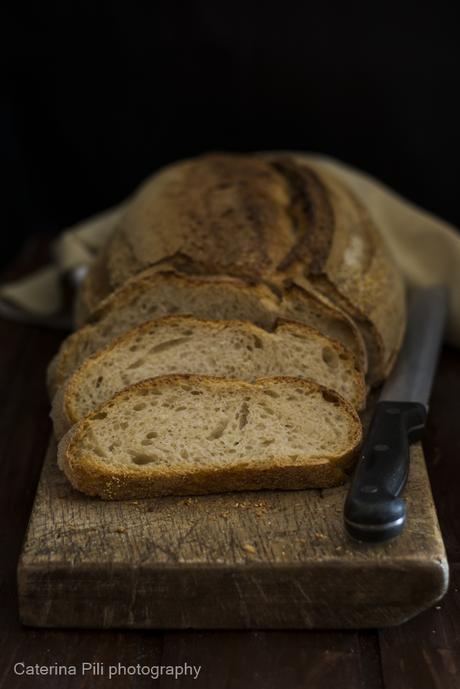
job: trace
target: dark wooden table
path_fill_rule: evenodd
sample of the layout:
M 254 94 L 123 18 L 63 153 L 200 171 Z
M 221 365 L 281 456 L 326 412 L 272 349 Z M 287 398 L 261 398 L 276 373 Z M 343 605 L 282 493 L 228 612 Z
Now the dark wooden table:
M 23 687 L 72 688 L 196 686 L 213 689 L 301 689 L 356 689 L 452 689 L 460 687 L 460 437 L 460 353 L 450 348 L 444 349 L 432 399 L 432 406 L 425 442 L 425 447 L 432 486 L 451 567 L 450 591 L 440 605 L 398 628 L 360 631 L 226 632 L 145 632 L 36 630 L 23 628 L 18 621 L 16 595 L 16 567 L 50 431 L 49 408 L 45 386 L 45 368 L 65 333 L 0 321 L 0 386 L 1 402 L 0 427 L 0 512 L 1 516 L 0 585 L 0 689 Z M 77 665 L 82 662 L 98 661 L 107 665 L 119 662 L 129 665 L 165 665 L 186 662 L 203 666 L 198 680 L 164 678 L 160 680 L 98 677 L 18 677 L 13 672 L 14 663 L 21 661 L 27 663 Z M 46 260 L 47 243 L 35 241 L 29 244 L 17 261 L 1 275 L 2 281 L 13 279 Z

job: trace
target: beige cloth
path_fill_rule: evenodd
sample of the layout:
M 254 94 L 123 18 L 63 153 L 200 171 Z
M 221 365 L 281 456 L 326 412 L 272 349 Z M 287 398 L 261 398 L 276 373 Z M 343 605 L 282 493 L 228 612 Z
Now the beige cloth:
M 61 274 L 70 269 L 81 265 L 86 266 L 90 264 L 101 246 L 107 238 L 124 210 L 124 203 L 116 207 L 92 217 L 65 230 L 52 245 L 52 253 L 55 261 L 50 265 L 16 282 L 5 284 L 0 287 L 0 297 L 29 313 L 40 316 L 50 316 L 60 311 L 63 305 L 62 301 L 63 295 L 60 280 Z
M 446 338 L 453 345 L 460 346 L 460 234 L 449 224 L 408 202 L 373 178 L 336 160 L 313 154 L 305 154 L 306 160 L 311 160 L 331 171 L 353 189 L 356 194 L 368 208 L 382 232 L 390 249 L 408 284 L 429 285 L 443 283 L 449 288 L 449 308 Z M 62 272 L 78 265 L 89 265 L 101 245 L 109 235 L 124 209 L 122 204 L 65 231 L 53 245 L 54 264 L 24 279 L 0 288 L 0 296 L 24 310 L 37 315 L 50 315 L 61 309 L 61 293 L 59 277 Z

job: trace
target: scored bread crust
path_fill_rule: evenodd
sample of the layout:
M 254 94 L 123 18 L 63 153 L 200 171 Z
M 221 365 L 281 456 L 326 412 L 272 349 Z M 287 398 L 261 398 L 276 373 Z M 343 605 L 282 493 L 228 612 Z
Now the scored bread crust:
M 329 389 L 304 379 L 285 377 L 260 378 L 252 383 L 215 377 L 180 374 L 150 379 L 133 385 L 117 393 L 113 398 L 80 421 L 63 437 L 58 446 L 58 464 L 74 487 L 90 496 L 98 496 L 107 500 L 146 498 L 167 495 L 193 495 L 245 490 L 274 489 L 291 490 L 332 487 L 345 481 L 362 438 L 362 428 L 358 415 L 351 404 Z M 264 461 L 248 458 L 236 466 L 224 468 L 198 468 L 189 465 L 186 470 L 168 467 L 162 470 L 142 467 L 135 469 L 121 465 L 105 464 L 86 449 L 83 441 L 87 433 L 92 433 L 91 424 L 99 414 L 108 412 L 120 401 L 131 396 L 136 397 L 139 392 L 165 387 L 170 391 L 177 385 L 188 383 L 197 386 L 219 389 L 237 389 L 243 393 L 256 387 L 267 389 L 279 382 L 284 382 L 296 387 L 302 387 L 307 392 L 321 392 L 325 400 L 339 407 L 348 417 L 350 426 L 348 447 L 339 454 L 332 455 L 325 453 L 316 457 L 306 456 L 304 466 L 292 462 L 289 457 L 278 455 L 270 458 L 270 466 Z
M 301 155 L 273 154 L 253 155 L 211 154 L 180 162 L 161 170 L 145 182 L 134 196 L 104 249 L 90 270 L 79 296 L 80 319 L 87 317 L 100 301 L 131 277 L 149 266 L 158 271 L 169 269 L 181 274 L 227 275 L 259 284 L 275 284 L 282 289 L 287 279 L 309 284 L 333 301 L 355 319 L 366 341 L 370 360 L 370 380 L 374 385 L 384 379 L 389 372 L 401 344 L 405 325 L 405 299 L 403 281 L 368 211 L 345 184 L 318 164 L 306 163 Z
M 307 165 L 316 172 L 327 190 L 334 216 L 334 234 L 330 252 L 320 271 L 305 271 L 303 276 L 297 275 L 295 279 L 298 283 L 312 286 L 326 296 L 349 315 L 359 327 L 365 341 L 369 360 L 369 382 L 373 385 L 378 384 L 387 377 L 392 368 L 404 337 L 406 321 L 406 305 L 404 281 L 374 221 L 370 212 L 349 188 L 329 170 L 325 169 L 320 163 L 306 163 L 304 156 L 293 154 L 292 159 L 301 166 Z
M 360 369 L 365 372 L 367 368 L 366 352 L 362 338 L 356 326 L 348 316 L 322 296 L 302 287 L 294 285 L 286 287 L 282 296 L 265 285 L 251 285 L 239 280 L 220 277 L 216 278 L 201 276 L 182 276 L 172 273 L 161 273 L 148 269 L 127 282 L 101 303 L 93 313 L 87 325 L 79 329 L 65 340 L 48 368 L 48 387 L 51 399 L 63 383 L 78 367 L 86 357 L 97 351 L 98 335 L 114 317 L 121 323 L 120 314 L 129 310 L 133 313 L 133 305 L 137 299 L 147 292 L 154 293 L 171 284 L 187 293 L 203 291 L 203 298 L 219 289 L 238 301 L 247 300 L 248 308 L 252 305 L 259 310 L 259 326 L 267 329 L 272 328 L 279 317 L 302 321 L 302 314 L 295 314 L 295 307 L 301 307 L 318 312 L 335 326 L 333 339 L 339 339 L 354 356 Z M 137 321 L 132 321 L 131 327 L 153 317 L 147 313 Z M 214 317 L 218 319 L 220 314 L 216 312 Z
M 334 351 L 340 359 L 347 362 L 353 385 L 353 398 L 348 398 L 356 409 L 362 410 L 366 400 L 366 387 L 363 374 L 357 366 L 350 352 L 338 342 L 323 335 L 311 326 L 282 319 L 278 320 L 272 333 L 268 333 L 260 327 L 246 321 L 230 320 L 223 321 L 200 319 L 190 316 L 166 316 L 142 324 L 123 334 L 104 348 L 86 359 L 58 391 L 53 400 L 51 416 L 53 420 L 55 435 L 60 439 L 81 417 L 77 403 L 77 393 L 86 376 L 103 361 L 119 348 L 128 346 L 132 341 L 146 333 L 151 333 L 153 329 L 183 327 L 189 325 L 209 332 L 231 330 L 251 334 L 260 339 L 269 338 L 273 335 L 281 335 L 285 332 L 295 334 L 318 342 Z M 245 378 L 236 374 L 233 378 Z

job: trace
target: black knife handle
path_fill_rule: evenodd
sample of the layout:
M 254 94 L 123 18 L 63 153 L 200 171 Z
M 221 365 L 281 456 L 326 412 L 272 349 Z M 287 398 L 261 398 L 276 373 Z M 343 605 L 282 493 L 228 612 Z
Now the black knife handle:
M 404 488 L 408 475 L 410 455 L 409 444 L 421 438 L 426 418 L 426 409 L 422 404 L 410 402 L 401 402 L 382 401 L 377 404 L 374 416 L 360 455 L 345 504 L 344 515 L 346 529 L 351 536 L 359 540 L 374 542 L 380 542 L 398 535 L 403 529 L 405 521 L 405 502 L 398 497 Z

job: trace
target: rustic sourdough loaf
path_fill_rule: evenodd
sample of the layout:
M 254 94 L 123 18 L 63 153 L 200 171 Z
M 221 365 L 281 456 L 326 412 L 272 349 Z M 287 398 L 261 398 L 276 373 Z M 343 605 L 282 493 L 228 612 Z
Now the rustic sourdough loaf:
M 270 376 L 288 376 L 306 378 L 338 392 L 359 410 L 364 407 L 366 392 L 363 374 L 359 371 L 351 354 L 338 343 L 306 325 L 290 322 L 280 322 L 272 333 L 244 321 L 214 321 L 185 316 L 168 316 L 138 326 L 116 340 L 106 348 L 87 359 L 55 396 L 52 414 L 56 436 L 60 438 L 72 425 L 124 388 L 146 379 L 169 374 L 202 374 L 247 380 Z
M 372 384 L 381 381 L 391 368 L 403 337 L 405 318 L 404 291 L 402 281 L 367 211 L 343 184 L 319 167 L 307 164 L 300 157 L 285 155 L 239 155 L 213 154 L 178 163 L 159 172 L 146 182 L 128 205 L 125 213 L 88 275 L 79 297 L 78 316 L 80 322 L 92 312 L 99 302 L 132 277 L 148 267 L 157 271 L 172 270 L 179 274 L 232 276 L 252 284 L 272 284 L 283 290 L 286 281 L 313 287 L 330 298 L 356 321 L 366 342 L 369 358 L 369 377 Z
M 151 379 L 125 389 L 74 426 L 58 445 L 58 462 L 74 487 L 85 493 L 108 499 L 144 498 L 168 494 L 181 495 L 256 489 L 295 489 L 332 486 L 342 482 L 361 439 L 361 424 L 352 406 L 336 394 L 312 382 L 294 378 L 262 378 L 252 383 L 211 377 L 178 375 Z
M 251 285 L 236 279 L 193 277 L 158 273 L 150 268 L 126 283 L 99 305 L 93 316 L 93 321 L 67 338 L 50 366 L 48 376 L 49 389 L 52 397 L 69 375 L 90 355 L 101 349 L 134 326 L 157 317 L 175 313 L 188 314 L 207 319 L 234 319 L 250 321 L 268 330 L 274 327 L 279 317 L 305 323 L 341 343 L 352 352 L 360 368 L 365 371 L 365 351 L 361 336 L 351 319 L 321 296 L 296 286 L 286 287 L 281 294 L 261 284 Z

